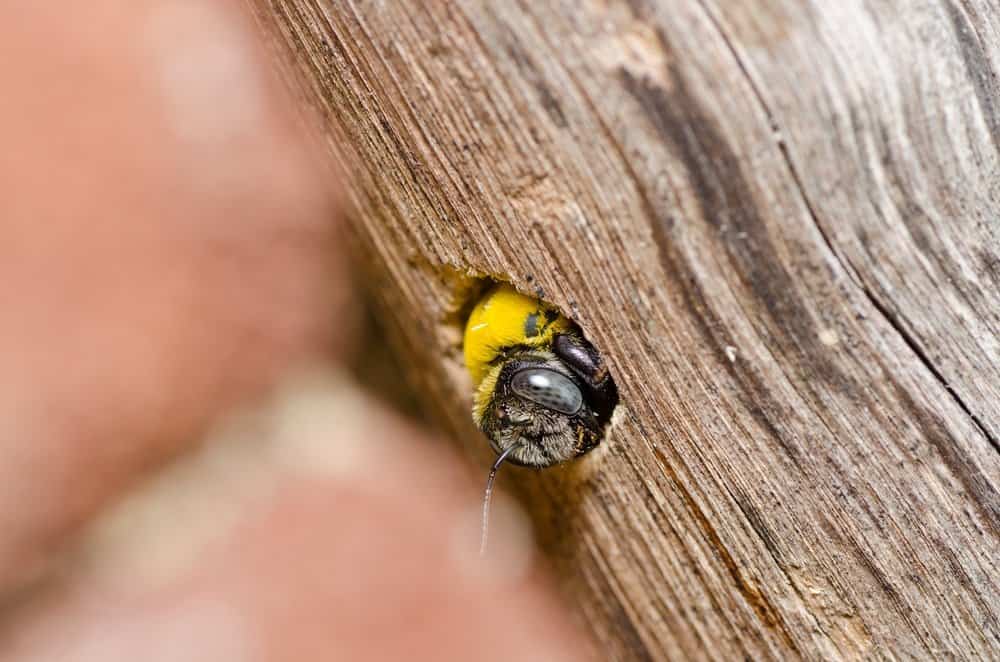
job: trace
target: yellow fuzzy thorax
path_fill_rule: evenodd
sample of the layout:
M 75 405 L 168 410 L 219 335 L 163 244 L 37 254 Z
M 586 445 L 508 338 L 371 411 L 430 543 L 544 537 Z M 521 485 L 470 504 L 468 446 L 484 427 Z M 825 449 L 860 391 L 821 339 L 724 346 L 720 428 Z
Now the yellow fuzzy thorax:
M 554 335 L 572 331 L 572 323 L 555 309 L 538 300 L 520 293 L 509 285 L 500 284 L 488 291 L 475 306 L 466 325 L 464 337 L 464 354 L 466 366 L 476 388 L 475 412 L 477 417 L 488 402 L 503 365 L 493 363 L 504 351 L 515 347 L 546 349 L 551 346 Z

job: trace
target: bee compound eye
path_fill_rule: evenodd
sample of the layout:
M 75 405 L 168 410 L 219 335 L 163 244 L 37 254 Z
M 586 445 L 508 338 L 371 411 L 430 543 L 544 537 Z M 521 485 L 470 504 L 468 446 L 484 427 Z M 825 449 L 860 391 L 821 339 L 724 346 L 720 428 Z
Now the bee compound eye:
M 577 413 L 583 405 L 583 395 L 580 389 L 571 379 L 556 371 L 544 368 L 531 368 L 519 371 L 512 377 L 511 388 L 517 395 L 549 409 L 569 415 Z

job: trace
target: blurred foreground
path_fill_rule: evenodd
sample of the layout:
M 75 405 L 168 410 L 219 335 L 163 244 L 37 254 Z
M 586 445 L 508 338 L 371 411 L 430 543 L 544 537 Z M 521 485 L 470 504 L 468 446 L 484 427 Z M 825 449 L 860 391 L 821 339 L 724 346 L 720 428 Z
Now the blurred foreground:
M 491 559 L 476 558 L 480 475 L 471 480 L 462 463 L 362 394 L 337 365 L 351 341 L 356 314 L 339 252 L 336 175 L 308 145 L 321 143 L 288 103 L 238 5 L 206 0 L 167 0 L 143 3 L 100 2 L 62 6 L 20 2 L 0 7 L 0 73 L 6 85 L 0 115 L 4 196 L 0 227 L 0 403 L 0 660 L 577 660 L 579 639 L 533 569 L 529 535 L 512 508 L 497 504 Z

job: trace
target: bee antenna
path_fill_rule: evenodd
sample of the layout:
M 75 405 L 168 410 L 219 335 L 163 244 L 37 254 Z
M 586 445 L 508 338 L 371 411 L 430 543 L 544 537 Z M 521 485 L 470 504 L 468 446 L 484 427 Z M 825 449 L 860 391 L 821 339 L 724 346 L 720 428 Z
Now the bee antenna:
M 502 464 L 510 454 L 522 446 L 524 442 L 522 441 L 510 446 L 501 453 L 492 466 L 489 475 L 485 491 L 483 504 L 481 536 L 480 557 L 484 557 L 487 549 L 489 519 L 491 499 L 494 485 L 497 473 Z

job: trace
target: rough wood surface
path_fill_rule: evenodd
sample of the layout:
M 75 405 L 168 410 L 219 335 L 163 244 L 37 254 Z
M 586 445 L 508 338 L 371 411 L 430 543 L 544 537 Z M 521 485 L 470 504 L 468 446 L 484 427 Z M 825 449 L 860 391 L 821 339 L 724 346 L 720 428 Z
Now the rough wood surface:
M 993 0 L 654 0 L 562 2 L 250 0 L 257 14 L 289 48 L 311 102 L 327 119 L 331 146 L 351 174 L 355 239 L 394 339 L 429 410 L 484 460 L 486 448 L 469 421 L 470 387 L 461 367 L 452 303 L 467 273 L 498 275 L 545 297 L 575 317 L 610 360 L 624 403 L 610 442 L 583 466 L 547 472 L 510 471 L 505 483 L 523 492 L 554 564 L 608 659 L 1000 659 L 1000 11 Z

